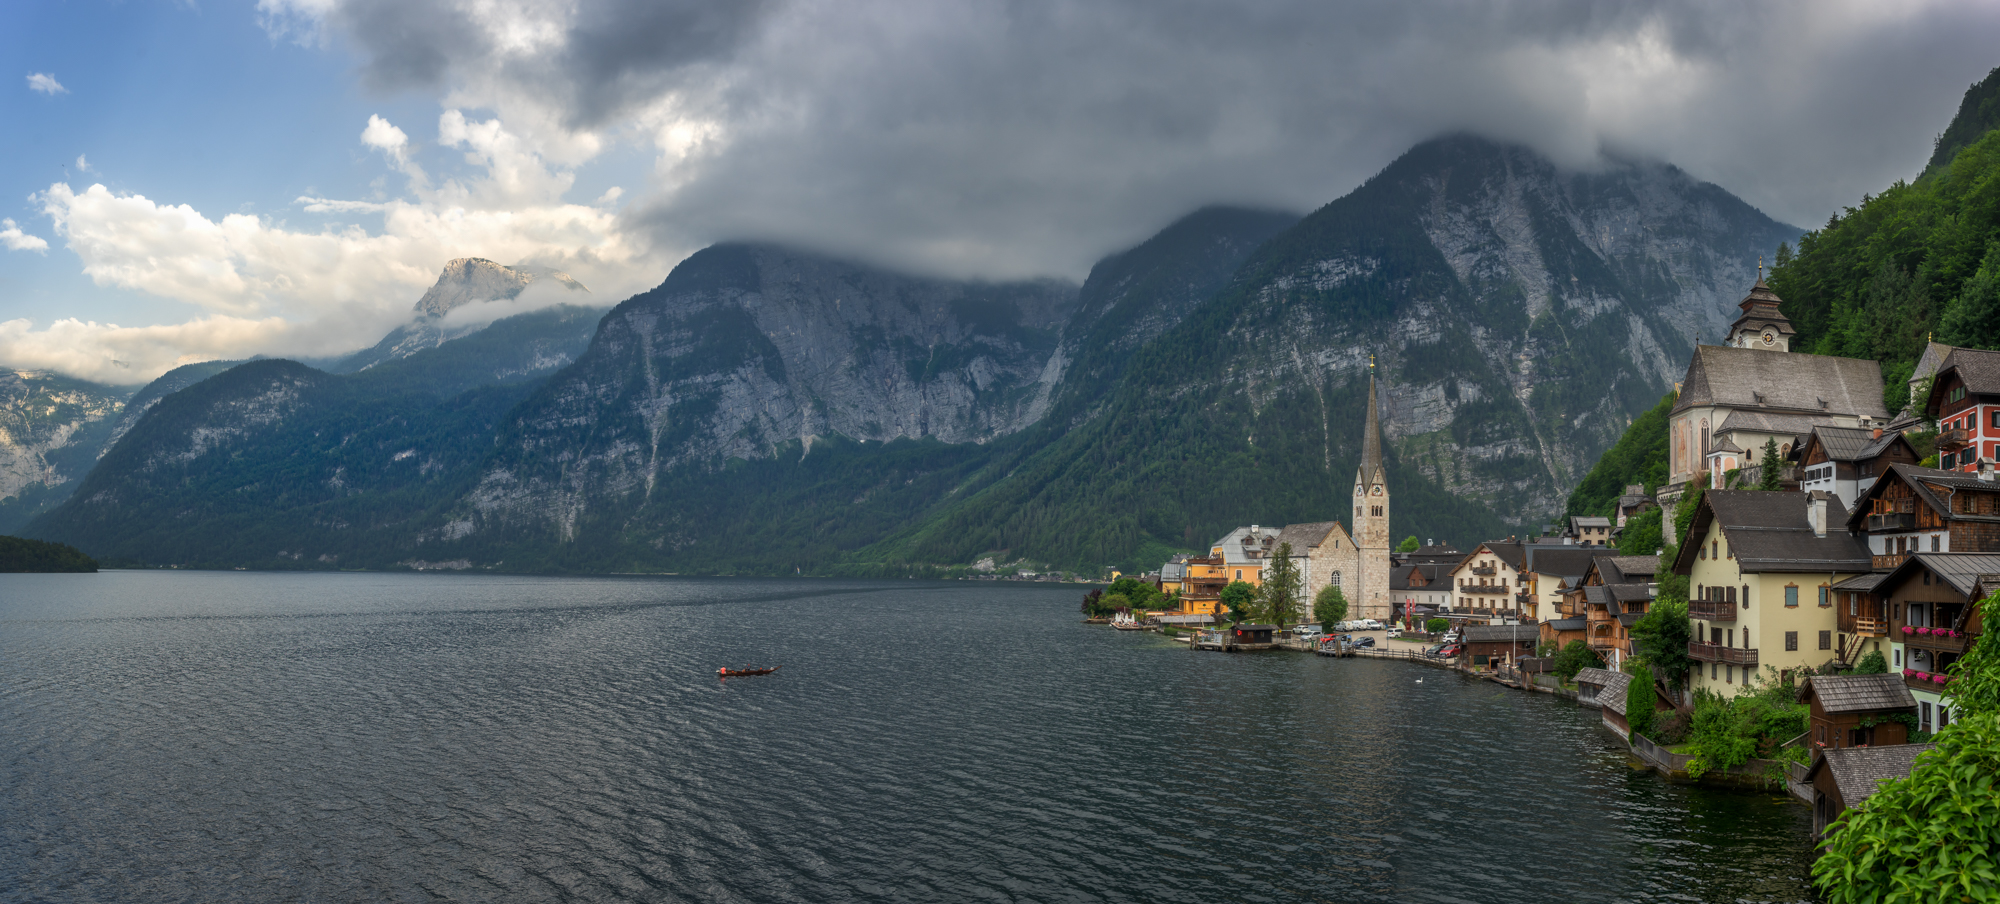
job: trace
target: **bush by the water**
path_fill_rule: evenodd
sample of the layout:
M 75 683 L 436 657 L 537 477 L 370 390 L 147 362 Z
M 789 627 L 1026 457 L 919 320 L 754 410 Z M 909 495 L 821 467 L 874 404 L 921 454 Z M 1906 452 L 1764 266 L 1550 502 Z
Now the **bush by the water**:
M 73 546 L 10 536 L 0 536 L 0 572 L 51 572 L 92 573 L 98 570 L 97 562 Z

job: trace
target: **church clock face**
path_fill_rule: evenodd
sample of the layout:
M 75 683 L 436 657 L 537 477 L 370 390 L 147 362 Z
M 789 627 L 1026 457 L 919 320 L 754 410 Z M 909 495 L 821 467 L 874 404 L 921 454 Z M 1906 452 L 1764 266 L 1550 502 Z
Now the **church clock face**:
M 1776 336 L 1774 332 L 1767 329 L 1761 334 L 1761 341 L 1764 345 L 1769 346 L 1774 345 L 1776 341 Z

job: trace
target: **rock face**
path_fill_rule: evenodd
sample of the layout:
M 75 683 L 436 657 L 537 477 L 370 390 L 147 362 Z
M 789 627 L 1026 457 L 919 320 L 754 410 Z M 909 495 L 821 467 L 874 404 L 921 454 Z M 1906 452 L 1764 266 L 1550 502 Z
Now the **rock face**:
M 927 438 L 949 443 L 982 443 L 1038 421 L 1047 407 L 1060 369 L 1049 366 L 1063 326 L 1076 307 L 1075 287 L 1052 281 L 984 284 L 917 278 L 767 245 L 736 244 L 711 247 L 682 262 L 660 287 L 622 303 L 606 316 L 588 352 L 516 411 L 507 443 L 469 502 L 478 522 L 553 522 L 571 536 L 579 518 L 594 507 L 618 508 L 675 468 L 717 468 L 730 460 L 768 459 L 795 443 L 806 456 L 821 435 L 868 442 Z
M 101 453 L 132 389 L 112 387 L 40 372 L 0 371 L 0 501 L 0 533 L 11 533 L 36 514 L 60 500 L 70 482 L 86 473 Z
M 447 263 L 435 284 L 415 303 L 412 321 L 393 330 L 374 347 L 354 354 L 332 368 L 333 372 L 350 373 L 405 357 L 487 328 L 497 317 L 455 318 L 450 314 L 480 303 L 507 302 L 518 298 L 531 287 L 548 287 L 556 295 L 589 296 L 586 288 L 567 274 L 550 269 L 528 266 L 508 267 L 480 258 L 459 258 Z M 556 366 L 574 359 L 573 353 Z

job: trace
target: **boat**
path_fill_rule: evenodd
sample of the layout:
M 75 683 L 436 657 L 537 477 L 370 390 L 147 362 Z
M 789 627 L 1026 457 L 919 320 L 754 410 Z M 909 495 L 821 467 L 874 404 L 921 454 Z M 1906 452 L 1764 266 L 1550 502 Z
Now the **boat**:
M 717 669 L 718 676 L 722 678 L 763 675 L 773 673 L 781 667 L 774 667 L 764 668 L 753 668 L 747 667 L 739 669 L 731 669 L 727 667 L 721 667 Z

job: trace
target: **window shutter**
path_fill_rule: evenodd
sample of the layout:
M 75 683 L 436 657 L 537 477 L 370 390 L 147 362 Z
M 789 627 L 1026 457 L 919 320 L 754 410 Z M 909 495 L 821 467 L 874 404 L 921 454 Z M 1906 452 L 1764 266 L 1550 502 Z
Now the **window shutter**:
M 1798 651 L 1798 632 L 1794 631 L 1787 631 L 1785 634 L 1785 647 L 1786 651 Z
M 1831 636 L 1832 632 L 1828 630 L 1821 630 L 1819 633 L 1819 650 L 1828 650 L 1832 649 Z

